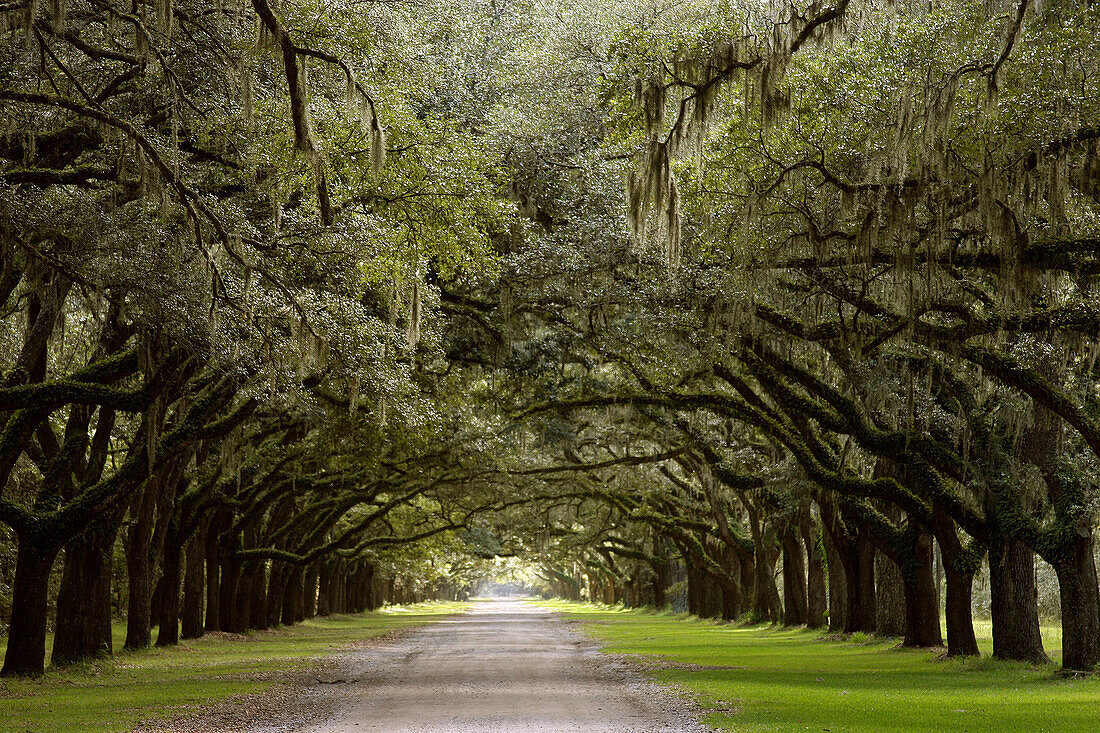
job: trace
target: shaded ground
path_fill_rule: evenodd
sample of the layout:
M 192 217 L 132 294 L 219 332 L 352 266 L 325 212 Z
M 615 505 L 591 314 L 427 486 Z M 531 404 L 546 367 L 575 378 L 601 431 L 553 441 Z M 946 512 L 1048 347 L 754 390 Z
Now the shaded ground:
M 582 731 L 594 733 L 639 733 L 708 730 L 694 722 L 687 702 L 647 681 L 615 659 L 599 652 L 598 647 L 554 614 L 515 600 L 475 602 L 471 612 L 413 630 L 399 639 L 340 654 L 314 680 L 302 683 L 294 696 L 299 719 L 277 720 L 252 729 L 266 733 L 281 731 L 307 731 L 311 733 L 357 731 L 445 733 L 531 731 Z M 324 719 L 302 724 L 309 710 L 323 711 Z

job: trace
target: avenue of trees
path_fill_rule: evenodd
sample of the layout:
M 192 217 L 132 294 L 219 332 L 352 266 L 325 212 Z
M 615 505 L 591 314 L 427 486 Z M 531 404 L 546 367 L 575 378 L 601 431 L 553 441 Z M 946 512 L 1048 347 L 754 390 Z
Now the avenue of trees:
M 24 675 L 112 652 L 111 620 L 125 618 L 127 649 L 174 642 L 212 630 L 244 631 L 397 601 L 464 594 L 496 556 L 538 565 L 551 593 L 661 607 L 681 590 L 692 614 L 903 636 L 904 644 L 975 656 L 975 578 L 989 588 L 995 657 L 1047 662 L 1039 627 L 1036 566 L 1055 575 L 1061 610 L 1063 668 L 1091 671 L 1100 661 L 1096 534 L 1100 516 L 1100 307 L 1094 293 L 1100 250 L 1100 8 L 1068 0 L 565 2 L 486 0 L 396 2 L 0 0 L 0 476 L 0 593 L 9 618 L 3 674 Z

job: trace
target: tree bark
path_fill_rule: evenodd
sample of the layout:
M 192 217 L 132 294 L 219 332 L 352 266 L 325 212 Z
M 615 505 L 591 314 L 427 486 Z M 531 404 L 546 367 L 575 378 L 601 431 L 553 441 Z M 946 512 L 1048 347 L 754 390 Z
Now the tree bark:
M 742 592 L 742 601 L 739 616 L 743 616 L 752 612 L 755 595 L 755 564 L 753 558 L 747 555 L 738 555 L 740 579 L 740 585 Z
M 687 604 L 689 614 L 704 618 L 705 610 L 705 602 L 703 589 L 705 582 L 705 575 L 689 557 L 685 556 L 685 562 L 687 573 Z
M 979 560 L 975 553 L 964 548 L 959 538 L 954 522 L 940 506 L 933 505 L 934 532 L 939 544 L 945 580 L 945 603 L 948 656 L 977 656 L 979 652 L 974 632 L 972 613 L 972 592 L 974 575 L 979 566 Z
M 993 656 L 997 658 L 1041 663 L 1049 661 L 1043 647 L 1038 616 L 1034 553 L 1023 542 L 1013 538 L 998 538 L 991 543 L 989 559 L 989 575 L 993 632 Z
M 1075 536 L 1064 552 L 1064 558 L 1054 567 L 1059 581 L 1061 604 L 1063 637 L 1063 669 L 1078 671 L 1093 671 L 1100 661 L 1100 595 L 1098 589 L 1091 531 L 1088 536 Z
M 808 617 L 805 562 L 803 558 L 802 546 L 791 527 L 786 527 L 780 535 L 783 561 L 782 573 L 784 590 L 783 605 L 783 623 L 787 626 L 805 625 Z
M 844 631 L 848 624 L 847 616 L 848 606 L 846 576 L 844 561 L 828 526 L 823 521 L 823 541 L 827 563 L 829 631 L 840 632 Z
M 852 602 L 848 595 L 859 591 L 855 586 L 849 586 L 850 578 L 854 578 L 854 567 L 850 567 L 854 560 L 850 552 L 851 541 L 837 507 L 824 492 L 817 492 L 814 497 L 820 510 L 827 567 L 828 581 L 829 630 L 833 632 L 848 632 L 852 624 L 850 613 Z
M 1100 592 L 1098 588 L 1094 554 L 1095 516 L 1086 507 L 1090 501 L 1085 488 L 1077 481 L 1063 477 L 1063 438 L 1065 425 L 1061 416 L 1049 409 L 1049 405 L 1037 399 L 1032 402 L 1032 420 L 1021 436 L 1019 451 L 1021 457 L 1039 468 L 1054 507 L 1055 527 L 1047 533 L 1044 558 L 1053 565 L 1058 578 L 1061 601 L 1063 668 L 1067 670 L 1093 670 L 1100 661 Z M 1044 353 L 1035 366 L 1036 372 L 1055 385 L 1064 383 L 1064 366 L 1053 353 Z M 1021 573 L 1013 578 L 1024 583 L 1018 592 L 1029 593 L 1028 578 L 1024 557 L 1006 548 L 1011 553 L 1004 559 L 1008 568 L 1021 568 Z M 1030 636 L 1030 616 L 1024 621 L 1028 626 L 1020 631 Z
M 915 535 L 910 544 L 911 556 L 904 559 L 902 569 L 905 604 L 905 623 L 904 646 L 921 648 L 941 646 L 943 642 L 940 626 L 939 607 L 933 564 L 935 545 L 931 534 L 924 530 L 909 529 L 906 533 Z
M 723 593 L 721 585 L 717 582 L 713 574 L 706 571 L 700 571 L 699 576 L 701 587 L 701 595 L 702 605 L 699 616 L 706 618 L 721 618 L 723 613 Z
M 305 574 L 304 587 L 304 605 L 303 612 L 304 618 L 314 618 L 317 614 L 317 592 L 319 576 L 317 563 L 312 563 L 308 568 Z
M 906 604 L 904 583 L 901 572 L 895 562 L 882 552 L 877 552 L 875 556 L 876 610 L 876 628 L 878 633 L 888 636 L 903 636 L 906 632 Z
M 807 510 L 800 528 L 807 555 L 807 616 L 806 625 L 810 628 L 820 628 L 824 626 L 827 607 L 824 552 L 819 528 L 812 515 Z
M 162 575 L 160 579 L 161 594 L 158 601 L 159 611 L 159 624 L 156 646 L 160 647 L 177 645 L 179 641 L 180 596 L 182 543 L 179 533 L 178 521 L 173 520 L 173 526 L 169 529 L 166 542 L 162 552 Z
M 757 509 L 747 502 L 745 504 L 749 518 L 750 530 L 754 548 L 754 596 L 753 613 L 757 621 L 779 622 L 782 614 L 782 605 L 774 579 L 775 554 L 773 550 L 774 544 L 774 531 L 769 529 L 765 532 Z
M 203 620 L 205 544 L 207 527 L 202 525 L 186 545 L 183 598 L 181 613 L 181 634 L 183 639 L 199 638 L 204 635 Z
M 359 613 L 372 609 L 371 602 L 371 591 L 374 579 L 375 569 L 373 564 L 363 560 L 359 576 L 359 588 L 357 604 Z M 293 615 L 296 620 L 301 616 L 300 606 L 297 602 L 300 597 L 300 592 L 295 595 L 295 602 L 293 606 Z M 300 589 L 301 586 L 301 573 L 297 573 L 297 584 Z
M 290 569 L 285 563 L 278 561 L 272 561 L 268 574 L 267 597 L 267 623 L 271 629 L 281 624 L 288 625 L 293 622 L 287 620 L 285 616 L 286 597 L 290 592 Z
M 127 567 L 129 580 L 126 649 L 133 650 L 144 648 L 151 644 L 151 630 L 153 615 L 153 580 L 158 560 L 162 557 L 166 538 L 172 521 L 174 499 L 189 456 L 177 458 L 150 478 L 136 496 L 132 507 L 134 523 L 129 534 L 127 549 Z M 177 554 L 175 572 L 176 613 L 178 618 L 178 594 L 179 568 Z M 169 635 L 178 638 L 178 629 Z
M 208 631 L 215 631 L 222 630 L 221 613 L 221 567 L 220 534 L 225 527 L 225 513 L 220 511 L 211 519 L 207 529 L 204 545 L 205 555 L 206 583 L 204 629 Z
M 318 561 L 318 588 L 316 606 L 316 615 L 322 617 L 327 616 L 331 613 L 330 592 L 330 578 L 332 570 L 331 562 L 324 562 Z M 392 603 L 393 595 L 393 578 L 390 578 L 387 587 L 387 601 Z
M 124 649 L 135 650 L 147 647 L 151 645 L 151 612 L 153 575 L 152 539 L 158 495 L 162 486 L 163 477 L 152 476 L 138 493 L 132 506 L 132 524 L 129 530 L 126 546 L 128 589 L 127 629 Z
M 740 563 L 737 555 L 728 545 L 720 544 L 717 549 L 721 553 L 722 561 L 723 577 L 718 579 L 722 594 L 722 606 L 721 615 L 724 620 L 731 621 L 736 619 L 740 616 L 743 593 L 740 582 Z
M 270 627 L 268 605 L 266 567 L 264 561 L 255 561 L 250 564 L 249 571 L 251 595 L 249 606 L 249 629 L 265 629 Z
M 41 547 L 20 537 L 12 595 L 12 610 L 8 633 L 8 643 L 3 667 L 0 671 L 0 676 L 37 676 L 44 672 L 49 576 L 59 548 L 46 545 Z
M 279 610 L 281 623 L 285 625 L 291 625 L 299 621 L 299 605 L 302 596 L 303 570 L 298 566 L 284 568 L 284 584 L 283 593 L 280 599 L 280 606 Z
M 848 603 L 845 616 L 846 622 L 844 629 L 845 633 L 876 632 L 877 608 L 874 578 L 874 559 L 875 547 L 862 535 L 846 543 L 846 547 L 840 553 L 845 575 L 846 596 Z
M 66 665 L 113 654 L 111 618 L 111 587 L 114 544 L 119 524 L 111 518 L 105 518 L 68 542 L 65 547 L 64 568 L 58 595 L 55 634 L 51 660 L 54 665 Z
M 232 555 L 232 550 L 219 548 L 221 570 L 219 588 L 218 613 L 219 629 L 228 632 L 244 631 L 235 617 L 237 595 L 241 592 L 240 587 L 241 561 Z M 243 622 L 248 622 L 246 617 Z
M 668 584 L 668 563 L 666 558 L 665 560 L 654 563 L 653 570 L 654 571 L 651 584 L 651 590 L 654 607 L 659 610 L 665 608 L 667 604 L 666 595 L 666 591 Z

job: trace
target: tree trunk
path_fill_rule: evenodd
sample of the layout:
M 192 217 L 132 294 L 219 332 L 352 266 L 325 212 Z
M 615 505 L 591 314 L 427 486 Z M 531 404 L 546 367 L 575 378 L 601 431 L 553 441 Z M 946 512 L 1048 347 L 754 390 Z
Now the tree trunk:
M 218 610 L 219 629 L 228 632 L 237 632 L 239 627 L 238 621 L 235 617 L 236 599 L 240 591 L 241 562 L 231 554 L 233 550 L 225 550 L 224 554 L 219 549 L 221 571 L 220 576 Z M 247 624 L 247 616 L 243 621 Z
M 155 510 L 163 478 L 151 477 L 137 494 L 132 509 L 133 523 L 129 531 L 126 546 L 128 589 L 127 629 L 124 648 L 128 650 L 147 648 L 152 642 L 151 636 L 153 577 L 152 537 L 154 530 Z
M 332 570 L 332 565 L 328 562 L 322 564 L 318 562 L 318 587 L 316 607 L 316 615 L 323 617 L 331 614 L 331 606 L 329 597 L 330 581 L 330 577 Z M 392 603 L 393 595 L 393 578 L 390 578 L 387 587 L 388 594 L 387 601 Z
M 723 543 L 719 545 L 717 549 L 721 553 L 722 561 L 723 577 L 719 578 L 722 594 L 722 607 L 721 614 L 723 619 L 729 621 L 737 619 L 740 615 L 743 593 L 740 582 L 740 564 L 738 556 L 729 546 Z
M 182 639 L 198 638 L 204 635 L 203 622 L 204 574 L 206 526 L 204 526 L 191 538 L 186 547 L 183 598 L 181 613 Z
M 132 507 L 133 524 L 128 538 L 127 559 L 129 585 L 126 648 L 132 650 L 147 647 L 151 642 L 151 626 L 153 618 L 153 582 L 158 560 L 163 555 L 166 539 L 174 520 L 174 502 L 189 456 L 178 456 L 149 478 L 135 497 Z M 175 574 L 176 612 L 178 617 L 179 568 L 177 547 Z M 178 629 L 169 636 L 178 637 Z
M 1063 669 L 1078 671 L 1092 671 L 1100 661 L 1100 595 L 1098 589 L 1091 531 L 1088 537 L 1074 536 L 1064 552 L 1064 559 L 1055 566 L 1060 588 L 1063 640 Z
M 740 585 L 742 592 L 742 601 L 739 616 L 743 616 L 752 612 L 755 595 L 754 578 L 755 580 L 755 567 L 754 560 L 749 555 L 739 556 Z
M 249 563 L 242 563 L 238 574 L 237 589 L 231 600 L 232 610 L 231 614 L 232 622 L 231 632 L 235 633 L 244 634 L 250 629 L 252 619 L 251 614 L 252 607 L 254 574 L 249 567 Z
M 365 563 L 363 575 L 363 593 L 361 607 L 361 611 L 374 610 L 374 606 L 372 602 L 373 595 L 372 591 L 376 572 L 374 565 L 370 563 Z M 295 606 L 295 614 L 296 620 L 304 616 L 300 602 Z M 301 578 L 299 574 L 298 584 L 300 588 L 301 582 Z M 300 593 L 295 597 L 300 599 Z
M 249 600 L 249 628 L 256 629 L 264 629 L 269 628 L 269 614 L 268 610 L 266 566 L 263 561 L 253 561 L 249 569 L 251 596 Z
M 944 558 L 945 588 L 945 605 L 947 636 L 947 656 L 977 656 L 979 652 L 974 631 L 972 613 L 972 604 L 973 572 L 961 571 L 955 569 L 945 554 Z
M 703 617 L 704 610 L 703 589 L 704 581 L 702 572 L 698 570 L 694 563 L 685 557 L 685 561 L 687 572 L 687 600 L 688 612 L 693 615 Z
M 1093 550 L 1093 536 L 1096 526 L 1095 513 L 1085 508 L 1090 501 L 1082 486 L 1062 477 L 1064 421 L 1039 401 L 1032 401 L 1032 418 L 1020 437 L 1019 456 L 1039 468 L 1057 517 L 1055 542 L 1048 544 L 1045 557 L 1053 566 L 1058 578 L 1061 603 L 1063 668 L 1067 670 L 1092 670 L 1100 660 L 1100 602 Z M 1009 541 L 1017 539 L 1002 532 L 1005 543 L 1003 556 L 998 558 L 1002 568 L 1011 573 L 1011 582 L 1017 583 L 1016 595 L 1025 594 L 1026 616 L 1016 623 L 1024 625 L 1018 631 L 1024 636 L 1022 653 L 1042 653 L 1041 640 L 1036 644 L 1029 611 L 1034 591 L 1034 560 L 1030 553 L 1008 545 Z M 1035 366 L 1040 375 L 1054 384 L 1062 384 L 1064 366 L 1053 352 L 1042 352 Z
M 20 537 L 12 593 L 12 610 L 8 633 L 8 641 L 3 667 L 0 671 L 0 676 L 37 676 L 44 672 L 49 576 L 59 548 L 51 547 L 40 548 Z
M 293 590 L 293 596 L 291 599 L 293 612 L 292 623 L 300 623 L 306 620 L 306 570 L 300 566 L 295 566 L 292 577 L 293 583 L 285 593 L 290 594 Z M 370 601 L 373 601 L 373 594 L 371 594 Z M 370 608 L 375 608 L 372 604 Z M 371 589 L 373 592 L 373 583 Z
M 722 619 L 728 621 L 732 621 L 737 619 L 740 613 L 742 595 L 739 583 L 736 576 L 721 579 L 719 584 L 721 592 L 721 607 L 720 614 Z
M 204 541 L 206 577 L 206 585 L 204 629 L 208 631 L 215 631 L 222 630 L 221 613 L 220 615 L 222 597 L 221 584 L 221 569 L 220 534 L 223 530 L 225 523 L 223 519 L 224 512 L 219 512 L 210 520 Z
M 808 628 L 820 628 L 824 626 L 827 603 L 824 554 L 820 530 L 811 514 L 807 511 L 800 528 L 807 555 L 807 617 L 806 624 Z
M 237 575 L 236 591 L 230 599 L 231 611 L 231 632 L 243 634 L 247 632 L 251 627 L 252 620 L 251 616 L 255 575 L 251 566 L 251 561 L 239 563 L 239 569 Z
M 269 628 L 275 628 L 281 624 L 288 625 L 293 622 L 285 618 L 286 597 L 289 592 L 290 569 L 285 563 L 278 561 L 272 561 L 268 574 L 267 597 L 267 623 Z
M 806 573 L 801 544 L 791 528 L 787 527 L 781 534 L 783 564 L 782 573 L 784 590 L 783 605 L 783 623 L 787 626 L 797 626 L 805 624 L 808 616 L 807 607 Z
M 180 593 L 182 544 L 179 534 L 178 521 L 173 521 L 173 527 L 169 530 L 162 554 L 162 575 L 160 581 L 161 594 L 158 601 L 159 617 L 159 626 L 156 647 L 177 645 L 179 641 Z
M 342 614 L 344 610 L 341 595 L 343 584 L 343 560 L 337 559 L 331 563 L 326 585 L 328 609 L 329 614 Z M 394 603 L 399 605 L 407 602 L 406 591 L 403 581 L 395 577 L 393 589 L 394 593 Z M 564 591 L 560 594 L 564 597 Z
M 833 632 L 840 632 L 846 630 L 848 623 L 847 613 L 848 606 L 845 564 L 828 525 L 823 522 L 823 540 L 827 562 L 829 630 Z
M 874 559 L 875 549 L 863 530 L 856 544 L 856 551 L 858 556 L 857 569 L 857 586 L 859 590 L 856 596 L 857 601 L 855 615 L 864 631 L 877 631 L 875 624 L 877 617 L 877 591 L 874 581 Z
M 877 608 L 874 579 L 874 557 L 875 549 L 862 534 L 858 538 L 846 543 L 844 550 L 840 552 L 845 574 L 846 597 L 848 601 L 844 631 L 847 633 L 876 631 Z
M 713 574 L 702 570 L 699 576 L 701 584 L 701 594 L 702 606 L 699 616 L 706 618 L 721 618 L 723 613 L 723 594 L 722 587 Z
M 1049 661 L 1043 647 L 1038 616 L 1034 553 L 1019 539 L 997 537 L 991 544 L 989 558 L 989 575 L 993 632 L 993 657 L 1040 663 Z
M 945 603 L 948 656 L 975 656 L 979 654 L 973 626 L 972 609 L 972 591 L 974 574 L 981 564 L 975 554 L 962 546 L 954 521 L 939 505 L 933 505 L 933 527 L 939 546 L 945 580 Z
M 83 533 L 69 541 L 65 547 L 64 568 L 58 595 L 55 634 L 51 660 L 54 665 L 65 665 L 110 655 L 113 651 L 111 619 L 111 587 L 114 544 L 118 527 L 117 522 L 106 520 L 94 524 Z
M 667 604 L 666 595 L 666 591 L 668 584 L 668 564 L 667 559 L 663 562 L 654 563 L 653 568 L 654 574 L 652 579 L 651 588 L 654 607 L 659 610 L 665 608 Z
M 933 564 L 935 544 L 930 533 L 923 530 L 919 531 L 909 530 L 914 535 L 910 545 L 911 555 L 904 560 L 902 571 L 905 606 L 905 623 L 904 646 L 921 648 L 941 646 L 943 642 L 940 626 L 939 607 Z
M 319 576 L 318 567 L 317 563 L 313 563 L 308 568 L 305 575 L 304 586 L 304 618 L 314 618 L 317 614 L 317 595 Z
M 876 606 L 876 628 L 878 633 L 888 636 L 903 636 L 906 632 L 906 599 L 902 574 L 896 563 L 882 552 L 877 552 L 875 559 Z
M 770 528 L 766 533 L 762 526 L 758 511 L 747 501 L 745 505 L 750 519 L 750 530 L 754 548 L 754 595 L 753 614 L 758 621 L 778 622 L 782 614 L 782 605 L 774 580 L 774 533 Z
M 285 625 L 291 625 L 297 622 L 299 613 L 297 607 L 298 601 L 301 595 L 301 588 L 303 579 L 301 566 L 296 566 L 284 569 L 284 588 L 280 600 L 280 606 L 279 610 L 281 623 Z

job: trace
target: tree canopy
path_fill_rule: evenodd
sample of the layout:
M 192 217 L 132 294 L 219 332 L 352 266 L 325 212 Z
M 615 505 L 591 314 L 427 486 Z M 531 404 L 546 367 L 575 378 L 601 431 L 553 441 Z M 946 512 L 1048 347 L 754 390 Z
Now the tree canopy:
M 1058 586 L 1066 669 L 1090 670 L 1100 662 L 1100 609 L 1095 538 L 1100 506 L 1100 307 L 1094 293 L 1100 258 L 1100 13 L 1094 3 L 1016 1 L 702 0 L 680 2 L 176 0 L 0 1 L 0 451 L 1 592 L 10 617 L 4 674 L 40 674 L 51 625 L 55 665 L 111 652 L 111 615 L 125 615 L 129 649 L 219 630 L 240 631 L 428 596 L 467 594 L 506 557 L 536 569 L 547 593 L 640 605 L 675 602 L 700 615 L 902 635 L 906 644 L 974 656 L 974 577 L 988 574 L 995 656 L 1045 662 L 1035 591 L 1045 576 Z M 115 556 L 125 567 L 126 609 L 113 598 Z

